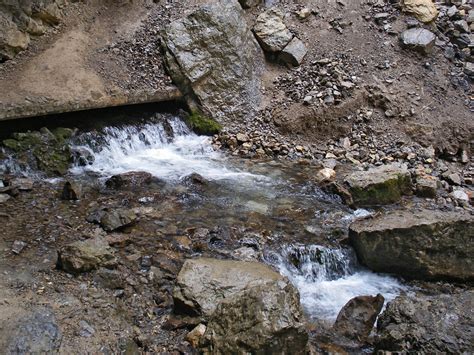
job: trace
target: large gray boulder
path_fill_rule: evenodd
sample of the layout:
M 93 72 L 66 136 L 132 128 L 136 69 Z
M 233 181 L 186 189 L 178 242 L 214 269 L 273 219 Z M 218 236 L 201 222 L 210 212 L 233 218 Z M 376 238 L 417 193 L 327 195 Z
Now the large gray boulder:
M 252 287 L 274 281 L 288 282 L 285 278 L 262 263 L 205 258 L 186 260 L 178 275 L 173 295 L 176 312 L 202 316 L 208 319 L 213 313 L 220 301 L 234 294 Z
M 412 188 L 411 177 L 406 165 L 395 163 L 388 165 L 383 165 L 379 167 L 372 168 L 366 171 L 358 171 L 351 174 L 345 178 L 345 182 L 348 187 L 353 199 L 355 206 L 369 206 L 391 204 L 399 201 L 402 195 L 411 193 Z
M 466 212 L 447 212 L 427 210 L 403 210 L 399 211 L 393 211 L 375 218 L 356 221 L 350 226 L 349 237 L 360 262 L 376 272 L 396 273 L 411 279 L 438 279 L 468 281 L 474 279 L 474 216 Z
M 70 244 L 61 249 L 58 253 L 57 267 L 69 273 L 76 275 L 80 273 L 95 270 L 101 267 L 105 267 L 109 268 L 114 267 L 117 263 L 114 249 L 110 247 L 104 239 L 100 238 L 96 238 L 83 241 L 78 241 Z
M 473 320 L 474 316 L 473 302 L 474 298 L 474 291 L 470 290 L 452 294 L 444 294 L 433 296 L 418 295 L 414 296 L 400 296 L 388 304 L 386 309 L 379 318 L 377 325 L 378 330 L 375 344 L 376 350 L 381 350 L 400 353 L 411 353 L 436 354 L 447 353 L 451 354 L 472 353 L 474 346 Z
M 306 353 L 308 336 L 304 326 L 303 316 L 299 301 L 299 295 L 293 286 L 282 280 L 273 280 L 244 290 L 222 300 L 217 307 L 209 322 L 203 341 L 206 348 L 205 353 L 220 354 L 301 354 Z
M 11 341 L 7 346 L 4 353 L 9 355 L 30 354 L 53 354 L 57 353 L 61 344 L 62 335 L 52 311 L 47 308 L 40 308 L 35 310 L 30 314 L 19 320 L 15 327 L 15 330 L 11 336 Z
M 224 0 L 206 4 L 185 18 L 174 21 L 165 30 L 163 34 L 163 42 L 166 54 L 165 58 L 169 72 L 173 80 L 180 88 L 186 97 L 191 108 L 198 108 L 222 124 L 230 124 L 236 120 L 242 120 L 253 116 L 259 107 L 260 103 L 260 75 L 263 64 L 263 55 L 244 17 L 244 11 L 237 0 Z

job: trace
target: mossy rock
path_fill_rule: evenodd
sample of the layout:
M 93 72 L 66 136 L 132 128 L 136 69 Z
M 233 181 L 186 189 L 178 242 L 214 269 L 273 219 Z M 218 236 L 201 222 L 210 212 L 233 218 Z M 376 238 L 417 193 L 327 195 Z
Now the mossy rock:
M 405 165 L 391 164 L 363 171 L 356 172 L 347 177 L 346 181 L 354 203 L 358 207 L 366 207 L 391 204 L 399 201 L 403 195 L 411 194 L 412 188 L 411 176 Z
M 31 168 L 43 171 L 46 175 L 51 176 L 62 175 L 66 173 L 72 160 L 71 153 L 67 141 L 73 134 L 73 130 L 66 128 L 58 128 L 51 132 L 48 128 L 43 128 L 39 131 L 20 133 L 14 133 L 10 139 L 3 140 L 3 145 L 14 153 L 17 159 L 30 162 Z
M 222 128 L 222 126 L 214 120 L 194 110 L 190 115 L 187 116 L 185 120 L 187 124 L 195 133 L 203 135 L 213 135 L 218 133 Z

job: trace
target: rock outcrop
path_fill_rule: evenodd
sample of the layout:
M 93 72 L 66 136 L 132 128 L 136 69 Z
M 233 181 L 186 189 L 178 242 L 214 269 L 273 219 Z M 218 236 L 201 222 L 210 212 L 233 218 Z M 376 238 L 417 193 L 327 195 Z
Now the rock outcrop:
M 19 52 L 26 49 L 30 42 L 31 36 L 38 36 L 44 34 L 49 26 L 53 26 L 59 24 L 62 16 L 61 8 L 65 5 L 66 0 L 37 0 L 29 1 L 12 0 L 0 2 L 0 38 L 0 62 L 6 60 L 11 59 Z
M 263 65 L 263 55 L 244 17 L 244 11 L 237 0 L 224 0 L 218 2 L 206 4 L 185 18 L 174 21 L 165 30 L 163 34 L 163 42 L 165 49 L 168 70 L 173 80 L 180 88 L 186 97 L 191 108 L 199 109 L 222 124 L 230 124 L 234 121 L 253 117 L 260 104 L 260 72 Z
M 117 262 L 115 255 L 114 249 L 110 247 L 104 239 L 98 238 L 82 241 L 78 241 L 68 245 L 63 248 L 58 252 L 57 267 L 69 273 L 76 275 L 80 273 L 94 270 L 100 267 L 114 267 Z
M 345 182 L 352 196 L 353 201 L 356 206 L 369 206 L 382 205 L 394 203 L 399 201 L 402 195 L 411 193 L 412 186 L 411 181 L 411 177 L 406 165 L 395 164 L 385 165 L 364 171 L 358 171 L 351 174 L 345 178 Z
M 341 309 L 334 325 L 334 331 L 338 334 L 343 336 L 349 339 L 358 341 L 365 342 L 369 336 L 374 326 L 378 315 L 382 309 L 384 304 L 384 297 L 379 294 L 376 296 L 359 296 L 352 299 Z
M 222 300 L 219 304 L 210 320 L 204 337 L 204 341 L 209 353 L 218 354 L 241 354 L 245 353 L 264 354 L 305 354 L 308 338 L 304 327 L 303 316 L 299 301 L 299 295 L 293 286 L 283 280 L 273 280 L 244 290 Z
M 222 260 L 206 258 L 186 260 L 178 275 L 173 295 L 176 312 L 200 316 L 207 318 L 212 315 L 220 301 L 234 294 L 261 284 L 271 281 L 280 281 L 288 283 L 281 275 L 263 264 L 255 262 L 247 262 L 227 260 Z
M 474 297 L 474 292 L 471 290 L 453 294 L 444 294 L 433 296 L 400 296 L 388 304 L 387 308 L 378 319 L 378 334 L 375 344 L 376 350 L 405 353 L 423 353 L 427 354 L 442 353 L 458 354 L 463 353 L 470 353 L 474 347 L 472 328 L 472 320 L 474 316 L 472 304 Z
M 350 226 L 349 237 L 360 262 L 375 271 L 380 272 L 395 273 L 411 279 L 440 279 L 465 281 L 474 279 L 474 217 L 466 212 L 446 212 L 427 210 L 403 210 L 390 212 L 375 218 L 357 221 Z

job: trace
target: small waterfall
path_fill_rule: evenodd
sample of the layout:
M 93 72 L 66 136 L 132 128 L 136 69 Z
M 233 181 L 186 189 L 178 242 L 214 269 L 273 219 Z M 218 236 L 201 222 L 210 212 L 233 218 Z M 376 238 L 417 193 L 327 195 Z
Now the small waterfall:
M 178 180 L 192 173 L 197 173 L 210 180 L 229 179 L 234 179 L 254 176 L 249 173 L 229 169 L 224 165 L 222 156 L 213 150 L 209 137 L 199 136 L 191 132 L 184 122 L 177 117 L 166 115 L 158 115 L 154 122 L 143 124 L 127 125 L 116 127 L 106 127 L 100 132 L 90 132 L 82 134 L 76 139 L 74 151 L 79 152 L 76 164 L 71 172 L 77 174 L 90 171 L 105 176 L 132 171 L 147 171 L 157 177 L 168 180 Z
M 390 276 L 373 273 L 360 266 L 352 249 L 346 248 L 333 249 L 316 245 L 285 245 L 277 252 L 273 251 L 266 255 L 266 261 L 275 267 L 295 285 L 300 292 L 301 302 L 307 313 L 313 320 L 333 322 L 336 318 L 340 310 L 351 298 L 362 295 L 375 295 L 380 292 L 388 302 L 406 289 L 398 280 Z

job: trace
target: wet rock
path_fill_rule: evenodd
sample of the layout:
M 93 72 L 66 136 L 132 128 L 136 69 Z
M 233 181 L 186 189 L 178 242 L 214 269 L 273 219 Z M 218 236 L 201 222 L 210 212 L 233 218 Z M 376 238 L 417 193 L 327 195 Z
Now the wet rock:
M 95 158 L 92 151 L 89 149 L 84 147 L 80 147 L 74 146 L 75 147 L 71 147 L 71 152 L 72 158 L 74 163 L 80 166 L 86 166 L 91 164 L 94 162 Z
M 64 200 L 78 200 L 81 198 L 82 194 L 82 186 L 79 184 L 74 182 L 66 181 L 61 192 L 61 199 Z
M 0 193 L 0 204 L 7 202 L 11 197 L 8 194 Z
M 11 249 L 13 253 L 17 255 L 21 253 L 25 248 L 28 245 L 24 242 L 19 240 L 15 240 L 12 245 L 12 247 Z
M 443 294 L 432 296 L 417 295 L 413 296 L 400 296 L 388 304 L 386 309 L 379 318 L 377 327 L 378 329 L 375 344 L 376 349 L 393 352 L 434 354 L 435 353 L 448 353 L 453 354 L 470 353 L 473 347 L 472 326 L 472 320 L 474 316 L 472 305 L 474 293 L 471 289 L 451 294 Z
M 361 342 L 365 342 L 369 336 L 373 328 L 378 315 L 382 309 L 384 304 L 384 297 L 379 294 L 376 296 L 359 296 L 352 299 L 345 305 L 339 313 L 336 321 L 334 325 L 334 331 L 339 334 L 350 339 Z
M 207 318 L 211 316 L 220 300 L 245 289 L 269 281 L 284 281 L 283 277 L 262 263 L 211 259 L 209 258 L 187 259 L 178 275 L 175 288 L 173 294 L 175 305 L 175 312 L 203 316 Z
M 432 22 L 438 15 L 438 11 L 435 5 L 432 0 L 403 0 L 403 10 L 410 14 L 414 15 L 419 21 L 426 23 Z
M 15 178 L 11 180 L 10 181 L 10 186 L 19 190 L 20 191 L 30 191 L 32 190 L 34 185 L 34 181 L 32 179 L 28 178 Z
M 208 185 L 209 181 L 199 174 L 195 173 L 193 173 L 189 175 L 184 177 L 182 180 L 183 184 L 189 186 L 204 186 Z
M 431 53 L 434 47 L 436 36 L 430 31 L 425 29 L 419 28 L 412 28 L 403 32 L 400 37 L 400 40 L 403 47 L 417 51 L 423 54 L 427 54 Z
M 147 172 L 137 171 L 132 171 L 134 172 L 129 172 L 121 174 L 115 175 L 108 179 L 105 184 L 109 188 L 113 189 L 117 189 L 125 187 L 140 187 L 151 183 L 153 178 L 152 174 Z
M 133 210 L 129 209 L 118 208 L 116 209 L 104 209 L 96 211 L 91 214 L 87 217 L 87 221 L 91 223 L 95 223 L 100 224 L 105 231 L 110 232 L 124 228 L 133 224 L 138 220 L 138 216 Z
M 251 117 L 257 112 L 260 102 L 260 74 L 263 63 L 263 56 L 247 23 L 241 6 L 237 0 L 224 0 L 203 5 L 197 10 L 186 17 L 172 22 L 165 30 L 163 34 L 163 42 L 166 52 L 166 61 L 169 72 L 174 81 L 186 96 L 191 107 L 195 108 L 200 107 L 203 113 L 223 124 L 230 124 L 247 116 Z
M 87 272 L 103 267 L 110 268 L 115 266 L 117 262 L 114 249 L 110 247 L 104 239 L 100 238 L 96 238 L 83 241 L 78 241 L 68 245 L 63 248 L 58 252 L 57 267 L 69 273 L 76 275 L 83 272 Z
M 308 337 L 304 324 L 304 317 L 299 301 L 299 294 L 291 284 L 283 280 L 266 281 L 230 295 L 222 299 L 209 321 L 202 344 L 214 353 L 223 354 L 248 353 L 283 354 L 301 354 L 306 353 Z
M 349 237 L 360 262 L 375 271 L 380 272 L 395 273 L 411 279 L 440 279 L 465 281 L 474 279 L 474 266 L 472 262 L 474 255 L 474 246 L 472 242 L 474 227 L 474 217 L 464 212 L 446 212 L 427 210 L 402 210 L 390 212 L 375 218 L 357 221 L 350 226 Z
M 307 53 L 307 50 L 305 45 L 301 40 L 296 37 L 294 37 L 287 46 L 283 49 L 279 55 L 279 61 L 292 66 L 299 66 L 302 62 Z
M 293 37 L 293 34 L 288 29 L 283 21 L 284 17 L 284 13 L 280 10 L 276 8 L 271 8 L 261 14 L 257 17 L 256 24 L 253 30 L 257 39 L 264 50 L 268 52 L 280 52 L 289 44 Z
M 191 331 L 187 334 L 185 338 L 193 347 L 197 348 L 201 339 L 204 335 L 207 327 L 203 324 L 200 324 L 197 326 Z
M 31 314 L 20 320 L 17 326 L 9 344 L 6 348 L 6 354 L 44 354 L 57 353 L 61 343 L 62 335 L 53 313 L 50 309 L 44 308 L 36 310 Z
M 386 165 L 370 169 L 366 171 L 361 171 L 355 172 L 345 178 L 345 182 L 348 186 L 355 205 L 360 206 L 383 205 L 398 202 L 402 195 L 411 193 L 411 177 L 406 165 L 401 165 L 395 164 Z

